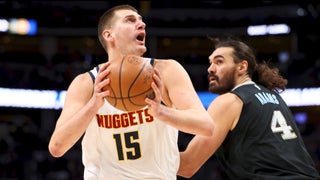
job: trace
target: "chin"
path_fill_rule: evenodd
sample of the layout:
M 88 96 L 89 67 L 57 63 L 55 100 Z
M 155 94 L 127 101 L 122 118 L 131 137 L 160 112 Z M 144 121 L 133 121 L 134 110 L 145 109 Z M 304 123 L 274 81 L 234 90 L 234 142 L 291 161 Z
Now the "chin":
M 138 52 L 140 56 L 141 56 L 146 53 L 147 49 L 146 47 L 142 48 L 139 48 Z

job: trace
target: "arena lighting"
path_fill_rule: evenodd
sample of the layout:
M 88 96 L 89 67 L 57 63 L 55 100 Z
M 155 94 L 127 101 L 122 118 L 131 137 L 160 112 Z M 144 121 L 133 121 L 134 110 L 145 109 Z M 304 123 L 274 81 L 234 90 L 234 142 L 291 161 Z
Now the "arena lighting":
M 209 92 L 197 92 L 199 97 L 203 104 L 205 108 L 209 108 L 208 107 L 212 101 L 213 100 L 218 96 L 217 94 L 213 94 Z
M 9 22 L 5 19 L 0 19 L 0 32 L 7 32 L 9 28 Z
M 270 35 L 285 34 L 289 34 L 291 30 L 289 26 L 285 24 L 275 24 L 271 25 L 262 25 L 250 26 L 247 28 L 247 32 L 249 36 Z
M 297 88 L 298 89 L 287 89 L 284 91 L 280 93 L 280 95 L 288 105 L 288 106 L 292 107 L 299 106 L 319 106 L 320 104 L 320 88 L 305 88 L 301 89 Z M 210 105 L 211 101 L 218 96 L 217 94 L 213 94 L 209 92 L 198 92 L 198 96 L 199 96 L 203 104 L 206 108 Z
M 13 34 L 26 35 L 35 35 L 37 32 L 37 21 L 32 19 L 18 18 L 13 18 L 9 20 L 9 28 L 8 32 Z
M 284 92 L 280 94 L 288 105 L 291 106 L 319 106 L 320 104 L 320 88 L 305 88 L 301 89 L 288 89 L 284 91 Z
M 294 113 L 294 117 L 297 123 L 301 124 L 305 124 L 307 122 L 308 116 L 306 112 L 297 112 L 299 113 Z
M 61 109 L 63 106 L 66 94 L 65 90 L 60 91 L 46 90 L 38 90 L 22 89 L 0 88 L 0 107 L 28 108 L 49 109 Z M 303 89 L 288 89 L 281 93 L 280 94 L 283 98 L 286 103 L 290 106 L 320 106 L 320 88 L 305 88 Z M 214 99 L 219 95 L 208 92 L 197 92 L 205 108 L 207 108 L 213 99 Z
M 19 89 L 1 88 L 0 89 L 0 107 L 6 107 L 25 108 L 29 108 L 50 109 L 60 109 L 63 107 L 66 91 L 41 90 Z

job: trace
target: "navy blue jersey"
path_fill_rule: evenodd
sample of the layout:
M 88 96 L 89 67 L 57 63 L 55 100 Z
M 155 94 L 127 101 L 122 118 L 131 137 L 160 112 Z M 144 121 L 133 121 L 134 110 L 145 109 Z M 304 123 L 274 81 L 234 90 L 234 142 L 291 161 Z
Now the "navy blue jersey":
M 316 169 L 313 161 L 311 157 L 308 153 L 305 146 L 290 110 L 281 97 L 276 93 L 267 89 L 262 86 L 253 83 L 241 85 L 231 92 L 235 94 L 243 101 L 243 106 L 239 120 L 235 128 L 229 132 L 225 140 L 222 145 L 215 154 L 217 158 L 224 168 L 230 179 L 273 179 L 295 179 L 299 180 L 306 179 L 318 179 L 319 175 Z

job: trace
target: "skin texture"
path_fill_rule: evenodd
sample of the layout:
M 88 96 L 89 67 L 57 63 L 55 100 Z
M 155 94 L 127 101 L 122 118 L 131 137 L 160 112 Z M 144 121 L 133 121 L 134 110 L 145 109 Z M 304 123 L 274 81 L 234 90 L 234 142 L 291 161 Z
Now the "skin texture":
M 103 91 L 102 88 L 110 82 L 107 76 L 110 72 L 108 66 L 120 56 L 129 54 L 133 55 L 142 56 L 146 51 L 145 40 L 146 34 L 145 30 L 146 24 L 142 21 L 142 17 L 136 12 L 131 10 L 117 10 L 111 28 L 106 27 L 102 33 L 103 40 L 108 56 L 108 62 L 101 64 L 94 85 L 88 72 L 79 75 L 73 80 L 68 89 L 64 106 L 49 143 L 49 150 L 53 157 L 62 157 L 81 137 L 98 110 L 104 103 L 103 98 L 109 95 L 109 91 Z M 199 134 L 205 136 L 211 136 L 213 133 L 214 125 L 212 120 L 204 108 L 199 98 L 185 69 L 176 60 L 162 60 L 156 59 L 155 62 L 152 87 L 155 93 L 155 98 L 151 99 L 145 98 L 149 108 L 149 113 L 156 118 L 182 131 L 193 134 Z M 161 104 L 162 100 L 166 105 Z

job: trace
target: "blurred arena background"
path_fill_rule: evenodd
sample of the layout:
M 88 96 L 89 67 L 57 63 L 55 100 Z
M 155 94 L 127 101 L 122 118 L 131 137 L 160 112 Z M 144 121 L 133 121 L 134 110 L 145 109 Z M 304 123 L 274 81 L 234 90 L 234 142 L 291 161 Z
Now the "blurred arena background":
M 207 79 L 208 55 L 213 51 L 208 36 L 232 35 L 242 38 L 256 48 L 258 60 L 270 60 L 289 81 L 288 88 L 300 92 L 305 92 L 304 95 L 293 93 L 286 96 L 288 101 L 296 100 L 296 104 L 291 107 L 308 149 L 320 171 L 320 104 L 305 104 L 301 101 L 309 100 L 320 101 L 319 89 L 320 85 L 320 2 L 310 0 L 281 2 L 277 1 L 243 2 L 196 0 L 198 1 L 172 0 L 150 1 L 145 0 L 135 1 L 19 1 L 12 0 L 4 1 L 0 0 L 0 94 L 0 159 L 0 179 L 20 179 L 33 180 L 48 179 L 71 180 L 82 179 L 83 168 L 81 160 L 81 148 L 79 143 L 75 146 L 63 157 L 59 159 L 52 158 L 48 152 L 47 147 L 49 139 L 61 110 L 60 106 L 50 106 L 38 107 L 8 105 L 4 103 L 25 98 L 17 95 L 15 90 L 43 90 L 63 94 L 71 81 L 77 74 L 87 71 L 94 66 L 107 60 L 106 55 L 97 38 L 97 27 L 98 19 L 104 11 L 117 4 L 130 4 L 137 8 L 147 24 L 147 36 L 146 45 L 148 50 L 145 56 L 161 58 L 173 58 L 179 61 L 187 70 L 197 90 L 203 101 L 213 97 L 206 97 L 207 85 Z M 194 180 L 221 179 L 226 179 L 213 156 L 192 179 Z M 192 135 L 181 133 L 179 140 L 179 146 L 183 151 Z M 41 103 L 47 99 L 38 99 L 36 95 L 32 101 Z M 23 20 L 22 24 L 29 22 L 28 30 L 17 20 Z

